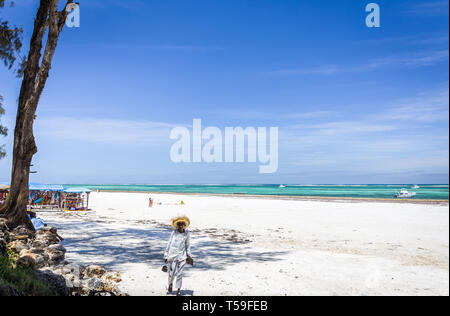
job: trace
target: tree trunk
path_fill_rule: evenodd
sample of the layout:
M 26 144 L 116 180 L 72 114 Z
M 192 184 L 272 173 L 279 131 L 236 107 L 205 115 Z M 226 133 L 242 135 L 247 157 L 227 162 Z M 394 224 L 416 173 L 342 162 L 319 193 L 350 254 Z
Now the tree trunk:
M 60 12 L 57 11 L 59 0 L 40 0 L 40 4 L 35 21 L 33 33 L 30 44 L 30 49 L 21 87 L 15 127 L 12 172 L 10 193 L 7 200 L 0 209 L 0 213 L 8 219 L 10 229 L 20 225 L 24 225 L 33 230 L 33 226 L 26 213 L 29 195 L 29 175 L 31 163 L 33 156 L 37 151 L 36 145 L 33 133 L 33 126 L 38 103 L 48 77 L 52 61 L 60 33 L 64 25 L 67 15 L 66 9 Z M 43 45 L 42 40 L 48 28 L 48 36 L 41 64 L 39 64 Z M 69 0 L 65 6 L 74 1 Z

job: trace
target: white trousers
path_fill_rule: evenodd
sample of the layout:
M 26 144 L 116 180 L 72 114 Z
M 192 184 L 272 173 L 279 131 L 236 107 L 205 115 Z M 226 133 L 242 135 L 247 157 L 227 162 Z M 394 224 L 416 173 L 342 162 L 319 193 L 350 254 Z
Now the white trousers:
M 176 278 L 176 282 L 175 287 L 176 289 L 180 289 L 182 285 L 183 271 L 186 264 L 186 260 L 180 261 L 174 260 L 170 262 L 169 263 L 169 286 L 173 283 Z

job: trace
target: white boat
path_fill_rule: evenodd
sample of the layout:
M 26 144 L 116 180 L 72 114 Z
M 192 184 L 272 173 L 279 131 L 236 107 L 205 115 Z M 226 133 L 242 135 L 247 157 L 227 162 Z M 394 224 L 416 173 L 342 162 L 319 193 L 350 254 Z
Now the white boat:
M 415 185 L 411 187 L 413 188 L 411 189 L 417 189 L 421 188 L 417 185 Z
M 283 185 L 280 185 L 279 188 L 285 188 L 287 186 Z
M 414 192 L 409 192 L 408 190 L 404 189 L 402 189 L 399 193 L 394 196 L 394 198 L 405 199 L 411 198 L 415 196 L 417 194 Z

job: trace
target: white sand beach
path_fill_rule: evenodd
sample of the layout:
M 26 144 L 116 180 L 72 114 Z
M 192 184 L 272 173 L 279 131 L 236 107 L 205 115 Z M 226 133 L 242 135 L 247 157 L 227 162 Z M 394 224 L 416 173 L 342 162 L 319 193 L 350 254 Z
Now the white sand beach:
M 50 224 L 59 228 L 59 233 L 67 239 L 62 243 L 67 249 L 66 260 L 84 264 L 98 263 L 121 272 L 123 279 L 119 288 L 131 295 L 166 295 L 166 273 L 161 272 L 163 251 L 170 233 L 169 220 L 176 215 L 187 215 L 191 218 L 192 246 L 195 265 L 186 269 L 182 295 L 449 295 L 449 204 L 419 204 L 386 202 L 316 201 L 219 196 L 99 192 L 90 194 L 90 212 L 63 212 L 41 211 L 37 214 Z M 153 208 L 147 208 L 150 195 L 156 201 Z

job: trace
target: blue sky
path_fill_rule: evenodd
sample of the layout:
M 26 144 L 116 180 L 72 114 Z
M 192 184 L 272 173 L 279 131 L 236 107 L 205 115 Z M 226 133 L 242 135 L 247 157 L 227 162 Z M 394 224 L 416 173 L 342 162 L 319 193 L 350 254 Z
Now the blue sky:
M 365 6 L 371 1 L 287 1 L 184 0 L 164 1 L 120 0 L 81 0 L 81 27 L 63 30 L 50 75 L 38 109 L 35 131 L 39 151 L 33 161 L 37 173 L 30 181 L 53 183 L 349 183 L 448 183 L 449 165 L 449 63 L 449 1 L 375 1 L 381 6 L 381 27 L 368 29 L 365 24 Z M 279 168 L 276 174 L 262 175 L 258 173 L 258 164 L 173 164 L 168 153 L 174 141 L 168 136 L 174 126 L 190 126 L 194 118 L 201 118 L 204 126 L 279 126 Z M 12 133 L 20 82 L 4 67 L 0 71 L 1 93 L 5 99 L 6 115 L 0 119 Z M 38 0 L 17 0 L 15 8 L 2 10 L 0 14 L 25 28 L 25 42 L 29 41 Z M 0 163 L 0 181 L 9 181 L 12 150 L 12 137 L 0 141 L 5 144 L 9 156 Z

